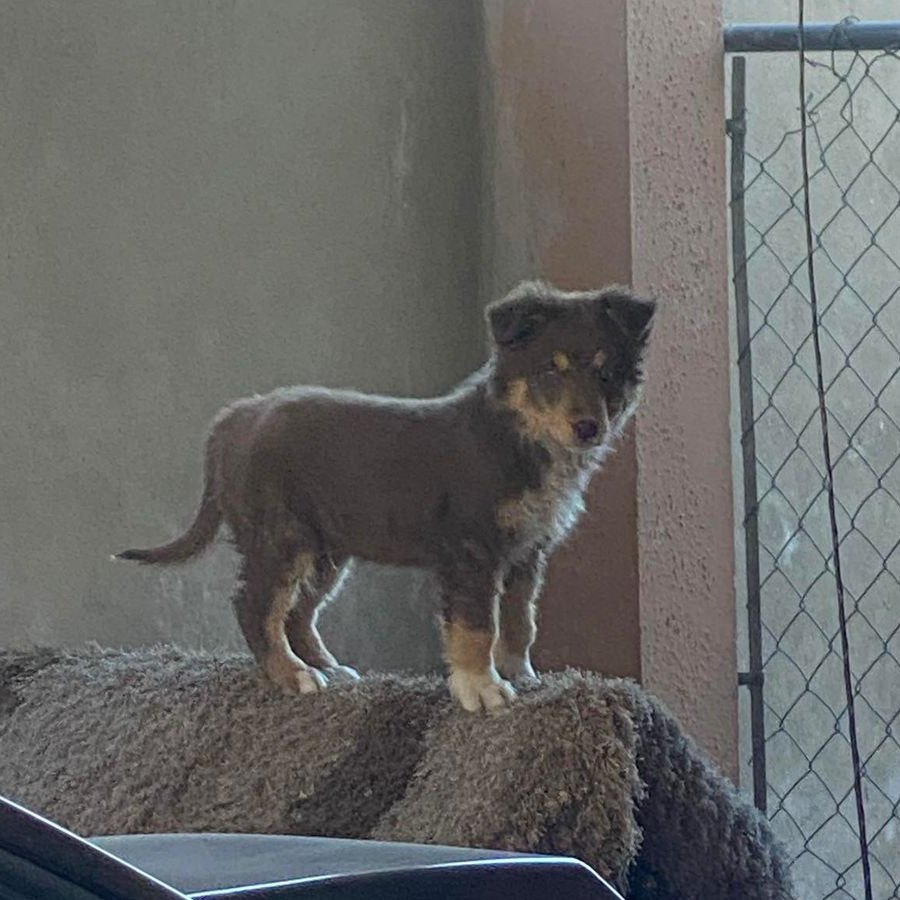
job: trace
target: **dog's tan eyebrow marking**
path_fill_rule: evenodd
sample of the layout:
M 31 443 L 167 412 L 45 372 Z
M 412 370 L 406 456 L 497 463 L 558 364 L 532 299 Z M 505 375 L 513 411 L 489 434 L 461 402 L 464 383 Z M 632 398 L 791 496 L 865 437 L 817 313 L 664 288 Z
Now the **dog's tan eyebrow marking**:
M 602 350 L 598 350 L 594 357 L 593 356 L 592 365 L 596 367 L 602 367 L 606 362 L 609 356 Z
M 565 371 L 569 369 L 571 365 L 569 357 L 561 351 L 556 351 L 553 356 L 553 361 L 555 368 L 559 371 Z

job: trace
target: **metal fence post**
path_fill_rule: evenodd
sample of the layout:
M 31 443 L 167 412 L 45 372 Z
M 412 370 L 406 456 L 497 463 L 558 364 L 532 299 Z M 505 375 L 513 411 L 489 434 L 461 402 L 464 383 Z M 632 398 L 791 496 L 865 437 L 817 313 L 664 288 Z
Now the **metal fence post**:
M 753 398 L 751 346 L 744 204 L 746 114 L 745 99 L 746 60 L 736 55 L 732 60 L 731 117 L 728 122 L 728 132 L 731 142 L 731 211 L 733 275 L 737 325 L 739 385 L 744 498 L 744 516 L 743 525 L 745 538 L 749 657 L 749 671 L 739 674 L 739 684 L 748 686 L 750 692 L 753 788 L 754 804 L 765 814 L 767 807 L 766 763 L 764 722 L 762 649 L 761 640 L 759 543 L 758 526 L 758 503 Z

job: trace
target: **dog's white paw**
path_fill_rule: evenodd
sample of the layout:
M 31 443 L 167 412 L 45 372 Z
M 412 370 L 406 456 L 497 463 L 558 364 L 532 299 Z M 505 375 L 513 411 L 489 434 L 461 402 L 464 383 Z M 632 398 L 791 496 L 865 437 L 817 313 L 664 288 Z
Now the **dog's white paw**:
M 464 709 L 470 712 L 485 710 L 490 711 L 507 707 L 515 699 L 515 691 L 511 685 L 494 671 L 477 674 L 457 671 L 452 673 L 449 681 L 451 694 L 455 697 Z
M 328 666 L 324 671 L 329 681 L 336 683 L 350 683 L 361 679 L 358 671 L 351 667 L 343 665 Z
M 299 693 L 304 694 L 320 692 L 328 685 L 328 679 L 322 672 L 317 669 L 311 667 L 298 672 L 296 677 Z
M 502 677 L 511 681 L 536 681 L 538 677 L 528 657 L 526 656 L 509 654 L 504 656 L 497 661 L 497 668 Z
M 287 660 L 283 660 L 274 665 L 267 666 L 267 672 L 272 682 L 283 692 L 289 694 L 307 694 L 319 692 L 327 686 L 328 681 L 325 675 L 317 669 Z

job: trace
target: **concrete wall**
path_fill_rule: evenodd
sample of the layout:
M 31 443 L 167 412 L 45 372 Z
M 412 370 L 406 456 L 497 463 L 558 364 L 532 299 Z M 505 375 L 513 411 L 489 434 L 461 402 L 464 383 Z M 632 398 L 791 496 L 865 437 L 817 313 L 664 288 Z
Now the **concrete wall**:
M 111 550 L 166 538 L 190 520 L 200 487 L 200 446 L 207 420 L 229 399 L 284 383 L 306 382 L 417 394 L 443 390 L 481 361 L 483 344 L 478 313 L 479 193 L 480 163 L 478 77 L 480 18 L 475 2 L 424 3 L 419 0 L 284 0 L 193 3 L 165 0 L 12 0 L 0 6 L 0 182 L 3 186 L 0 208 L 0 423 L 0 644 L 101 642 L 121 645 L 167 640 L 210 646 L 231 645 L 238 639 L 229 604 L 231 557 L 227 548 L 190 567 L 162 573 L 109 562 Z M 425 583 L 416 574 L 368 571 L 333 611 L 355 621 L 343 648 L 361 664 L 426 667 L 439 658 Z

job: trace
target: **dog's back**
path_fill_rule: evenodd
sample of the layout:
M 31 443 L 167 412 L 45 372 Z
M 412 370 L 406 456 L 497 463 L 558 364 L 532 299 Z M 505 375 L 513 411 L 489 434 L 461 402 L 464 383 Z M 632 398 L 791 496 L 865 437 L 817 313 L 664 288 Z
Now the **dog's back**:
M 484 401 L 477 383 L 466 391 L 435 400 L 402 400 L 314 388 L 291 388 L 233 405 L 217 421 L 209 438 L 218 498 L 232 531 L 244 522 L 276 519 L 301 529 L 316 549 L 393 564 L 435 565 L 462 538 L 498 543 L 496 510 L 503 497 L 519 492 L 537 479 L 536 461 L 523 451 L 513 428 L 497 429 L 495 418 L 481 414 Z

